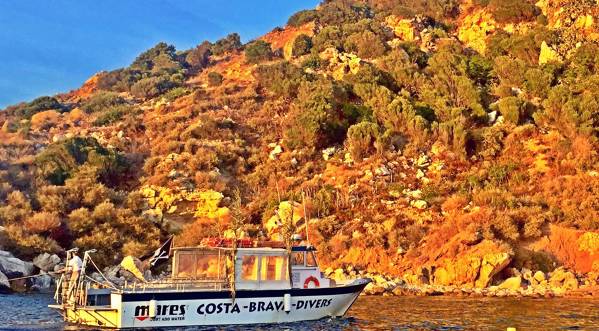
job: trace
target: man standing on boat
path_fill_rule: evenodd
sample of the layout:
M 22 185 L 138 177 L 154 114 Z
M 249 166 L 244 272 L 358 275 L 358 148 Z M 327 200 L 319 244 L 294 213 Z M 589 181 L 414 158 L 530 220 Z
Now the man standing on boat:
M 73 252 L 71 257 L 68 261 L 68 263 L 65 269 L 66 273 L 70 273 L 69 278 L 69 284 L 67 294 L 68 299 L 70 303 L 75 303 L 75 296 L 74 291 L 76 287 L 83 264 L 83 262 L 76 252 Z

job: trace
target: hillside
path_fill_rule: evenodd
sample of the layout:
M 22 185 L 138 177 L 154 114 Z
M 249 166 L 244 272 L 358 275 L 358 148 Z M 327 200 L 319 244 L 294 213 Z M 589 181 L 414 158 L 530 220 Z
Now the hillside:
M 348 267 L 401 277 L 409 283 L 485 287 L 524 270 L 549 272 L 562 265 L 590 285 L 599 282 L 599 87 L 599 5 L 594 1 L 542 0 L 537 3 L 519 0 L 471 0 L 461 1 L 387 0 L 353 1 L 332 0 L 290 17 L 287 25 L 243 46 L 237 33 L 181 52 L 163 42 L 139 55 L 129 67 L 94 75 L 77 90 L 12 106 L 0 112 L 0 247 L 28 259 L 42 252 L 62 252 L 70 247 L 99 248 L 102 266 L 118 263 L 124 255 L 140 256 L 157 247 L 168 235 L 175 232 L 177 245 L 194 245 L 204 236 L 234 235 L 278 239 L 292 227 L 301 233 L 308 218 L 310 239 L 318 248 L 321 261 L 330 268 Z

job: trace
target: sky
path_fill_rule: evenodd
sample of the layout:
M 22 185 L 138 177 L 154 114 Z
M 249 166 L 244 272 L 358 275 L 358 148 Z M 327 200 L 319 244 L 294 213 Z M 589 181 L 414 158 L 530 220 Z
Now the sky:
M 233 32 L 239 33 L 244 43 L 266 33 L 276 27 L 284 25 L 290 15 L 302 9 L 314 8 L 320 1 L 316 0 L 149 0 L 0 0 L 0 108 L 23 101 L 29 101 L 39 96 L 56 94 L 77 88 L 88 78 L 98 71 L 126 67 L 143 51 L 162 41 L 175 45 L 178 50 L 188 49 L 206 40 L 214 41 Z

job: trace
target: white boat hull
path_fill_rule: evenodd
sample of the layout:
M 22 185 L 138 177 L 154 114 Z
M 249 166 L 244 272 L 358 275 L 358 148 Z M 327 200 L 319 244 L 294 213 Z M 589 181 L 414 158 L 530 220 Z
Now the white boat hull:
M 328 317 L 339 317 L 344 315 L 369 281 L 360 279 L 348 285 L 330 288 L 276 290 L 241 290 L 236 293 L 236 297 L 233 301 L 230 292 L 173 292 L 115 293 L 111 294 L 111 309 L 98 310 L 91 313 L 78 309 L 66 310 L 67 320 L 72 323 L 113 328 L 147 328 L 160 327 L 262 324 L 316 320 Z M 289 311 L 285 311 L 284 294 L 290 294 Z

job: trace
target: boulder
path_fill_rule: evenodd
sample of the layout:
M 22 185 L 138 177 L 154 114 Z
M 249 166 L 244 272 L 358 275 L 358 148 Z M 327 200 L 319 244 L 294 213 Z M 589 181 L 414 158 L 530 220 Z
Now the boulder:
M 138 279 L 142 281 L 146 281 L 145 280 L 142 270 L 144 270 L 142 262 L 137 258 L 131 256 L 127 256 L 121 261 L 120 265 L 123 269 L 129 272 Z
M 9 293 L 11 290 L 10 284 L 7 277 L 1 271 L 0 274 L 0 293 Z
M 500 289 L 506 289 L 512 291 L 516 291 L 520 289 L 522 281 L 522 278 L 519 276 L 514 276 L 516 277 L 511 277 L 502 282 L 499 286 Z
M 60 263 L 61 259 L 55 254 L 50 255 L 49 253 L 42 253 L 33 259 L 33 264 L 41 270 L 46 272 L 54 270 L 55 266 Z
M 423 210 L 427 208 L 427 202 L 423 200 L 414 200 L 416 201 L 411 201 L 410 204 L 413 207 L 418 209 Z
M 23 261 L 15 257 L 8 252 L 4 251 L 0 251 L 0 271 L 9 278 L 23 277 L 32 275 L 35 269 L 34 263 Z
M 47 291 L 51 289 L 52 285 L 53 279 L 49 274 L 45 273 L 43 274 L 37 275 L 39 276 L 33 278 L 33 283 L 31 287 L 32 290 L 41 291 Z
M 479 276 L 475 283 L 475 286 L 481 288 L 487 287 L 490 282 L 495 275 L 506 267 L 511 261 L 512 257 L 507 253 L 503 252 L 494 253 L 486 254 L 483 258 L 480 269 Z
M 546 277 L 543 271 L 538 270 L 540 271 L 535 272 L 532 279 L 538 284 L 540 284 L 546 281 Z

